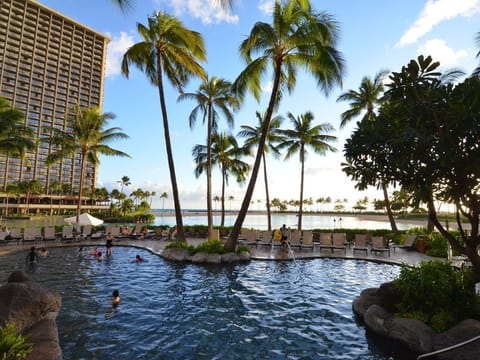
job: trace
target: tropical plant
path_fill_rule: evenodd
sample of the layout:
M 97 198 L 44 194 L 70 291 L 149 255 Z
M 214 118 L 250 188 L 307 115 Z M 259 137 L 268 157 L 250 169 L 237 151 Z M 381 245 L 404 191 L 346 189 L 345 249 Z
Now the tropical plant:
M 17 197 L 19 196 L 19 188 L 17 184 L 8 184 L 6 187 L 5 191 L 7 196 L 6 197 L 6 206 L 5 215 L 9 216 L 8 215 L 9 211 L 9 201 L 10 195 Z
M 179 101 L 188 99 L 194 100 L 197 104 L 192 111 L 189 118 L 190 126 L 192 128 L 200 112 L 202 116 L 203 122 L 207 121 L 207 162 L 206 166 L 207 188 L 207 213 L 208 235 L 210 238 L 213 233 L 212 198 L 212 178 L 211 174 L 212 168 L 212 157 L 211 153 L 212 141 L 212 135 L 218 130 L 219 110 L 226 119 L 229 126 L 232 127 L 234 122 L 232 110 L 238 109 L 239 105 L 238 100 L 233 95 L 230 82 L 216 77 L 208 78 L 201 83 L 198 89 L 195 93 L 183 93 L 178 97 Z
M 25 199 L 26 203 L 25 212 L 27 215 L 29 212 L 30 199 L 31 195 L 37 195 L 42 193 L 43 192 L 43 188 L 39 181 L 35 179 L 32 180 L 19 182 L 18 185 L 18 189 L 21 194 L 25 194 L 26 200 Z
M 303 199 L 304 181 L 304 170 L 307 153 L 307 148 L 311 148 L 316 153 L 322 155 L 329 151 L 336 152 L 335 148 L 328 143 L 336 141 L 336 137 L 332 135 L 327 134 L 333 130 L 332 124 L 325 123 L 316 125 L 313 124 L 314 116 L 312 112 L 307 112 L 296 117 L 291 112 L 287 115 L 293 125 L 293 129 L 280 129 L 279 133 L 282 139 L 278 146 L 279 149 L 286 149 L 285 161 L 298 152 L 301 165 L 300 192 L 298 222 L 298 231 L 302 230 Z
M 475 40 L 477 47 L 480 48 L 480 33 L 479 31 L 476 35 Z M 480 76 L 480 64 L 474 71 L 472 75 L 473 76 Z M 480 50 L 476 55 L 477 58 L 480 58 Z
M 271 153 L 274 157 L 278 157 L 280 153 L 275 146 L 280 140 L 278 133 L 279 128 L 283 119 L 280 115 L 279 115 L 272 118 L 268 131 L 262 156 L 266 198 L 267 218 L 267 227 L 268 231 L 272 231 L 271 218 L 270 199 L 269 194 L 267 168 L 266 159 L 266 153 Z M 262 126 L 264 115 L 257 111 L 256 115 L 258 122 L 258 126 L 242 125 L 241 130 L 238 134 L 239 137 L 245 138 L 245 142 L 244 146 L 251 152 L 255 146 L 256 147 L 261 135 Z
M 116 182 L 119 183 L 121 187 L 121 188 L 120 192 L 123 193 L 124 189 L 124 187 L 127 187 L 132 184 L 131 183 L 130 178 L 128 176 L 124 176 L 121 178 L 122 179 Z
M 252 29 L 247 39 L 243 41 L 240 47 L 240 54 L 247 64 L 234 83 L 234 90 L 242 100 L 248 89 L 258 101 L 261 93 L 261 76 L 265 74 L 270 66 L 273 70 L 273 82 L 270 97 L 262 126 L 262 130 L 250 179 L 236 220 L 229 235 L 226 246 L 230 251 L 235 249 L 242 225 L 252 198 L 264 148 L 273 113 L 278 107 L 284 92 L 291 92 L 295 87 L 298 68 L 303 68 L 306 72 L 314 77 L 319 87 L 327 93 L 334 85 L 341 83 L 343 68 L 343 60 L 340 54 L 335 48 L 339 34 L 338 25 L 329 13 L 313 11 L 309 0 L 286 0 L 273 3 L 273 18 L 272 23 L 257 22 Z M 255 54 L 260 55 L 255 59 L 251 58 Z
M 0 327 L 0 355 L 2 356 L 2 360 L 20 360 L 26 358 L 30 354 L 33 349 L 33 345 L 26 342 L 27 338 L 21 335 L 17 335 L 17 332 L 13 323 L 7 323 L 4 327 Z
M 163 122 L 164 136 L 175 210 L 178 241 L 185 241 L 185 235 L 173 157 L 163 81 L 165 77 L 181 92 L 187 81 L 193 76 L 201 77 L 202 81 L 206 79 L 206 74 L 198 61 L 204 61 L 206 57 L 203 38 L 199 33 L 186 28 L 180 20 L 175 17 L 162 12 L 158 12 L 148 18 L 148 26 L 137 22 L 137 30 L 144 41 L 132 45 L 123 56 L 122 65 L 122 72 L 128 79 L 130 63 L 134 65 L 146 74 L 149 81 L 158 88 Z
M 162 200 L 162 212 L 163 212 L 165 208 L 164 205 L 165 199 L 169 198 L 168 197 L 168 193 L 167 192 L 163 192 L 160 196 L 160 197 Z
M 51 141 L 55 148 L 48 156 L 46 161 L 48 165 L 61 161 L 68 157 L 75 157 L 79 153 L 80 164 L 79 185 L 77 207 L 76 211 L 77 223 L 81 212 L 83 189 L 84 189 L 85 171 L 87 162 L 95 166 L 99 164 L 99 155 L 129 157 L 129 155 L 119 150 L 111 148 L 108 144 L 112 141 L 129 138 L 119 127 L 106 128 L 109 120 L 114 118 L 113 113 L 106 113 L 102 114 L 98 108 L 94 107 L 83 109 L 77 104 L 68 115 L 66 130 L 57 130 L 54 134 Z
M 28 163 L 26 156 L 27 151 L 35 149 L 34 132 L 32 129 L 25 125 L 25 116 L 21 111 L 12 107 L 6 99 L 0 96 L 0 154 L 23 159 Z M 4 183 L 4 191 L 7 185 L 8 184 Z M 7 162 L 6 170 L 8 170 L 8 164 Z M 7 173 L 5 178 L 8 178 Z
M 241 157 L 246 155 L 245 149 L 239 146 L 234 135 L 227 135 L 223 133 L 217 133 L 212 136 L 212 163 L 218 166 L 222 175 L 222 189 L 220 198 L 221 204 L 221 226 L 224 227 L 225 211 L 225 193 L 226 185 L 228 185 L 229 175 L 232 175 L 236 177 L 237 182 L 244 182 L 250 167 L 248 164 L 241 160 Z M 192 151 L 196 165 L 195 174 L 197 178 L 206 170 L 207 154 L 207 149 L 206 145 L 197 144 Z

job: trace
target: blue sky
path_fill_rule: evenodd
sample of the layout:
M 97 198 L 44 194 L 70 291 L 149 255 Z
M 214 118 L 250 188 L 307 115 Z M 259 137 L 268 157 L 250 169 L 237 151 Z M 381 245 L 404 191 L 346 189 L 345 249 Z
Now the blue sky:
M 480 0 L 410 0 L 396 1 L 374 0 L 344 0 L 326 1 L 312 0 L 311 4 L 316 10 L 329 12 L 341 26 L 341 36 L 338 46 L 346 62 L 346 70 L 342 89 L 335 89 L 326 97 L 307 76 L 301 76 L 293 93 L 283 101 L 279 113 L 284 116 L 288 111 L 298 115 L 312 110 L 317 123 L 331 123 L 337 130 L 331 133 L 339 139 L 334 145 L 339 151 L 322 157 L 309 153 L 306 165 L 305 197 L 317 198 L 330 196 L 333 200 L 347 198 L 351 204 L 367 195 L 370 199 L 382 197 L 375 189 L 360 193 L 341 171 L 343 143 L 355 127 L 353 123 L 339 131 L 340 114 L 348 108 L 348 103 L 336 103 L 337 96 L 350 89 L 357 89 L 363 76 L 373 77 L 379 70 L 399 71 L 403 65 L 420 54 L 431 55 L 442 64 L 443 69 L 459 68 L 470 74 L 479 61 L 475 56 L 480 49 L 475 47 L 474 37 L 480 30 Z M 150 85 L 143 74 L 134 69 L 127 80 L 121 75 L 119 65 L 123 54 L 128 47 L 140 40 L 136 32 L 136 22 L 146 23 L 148 16 L 158 9 L 177 16 L 191 29 L 200 32 L 204 37 L 209 60 L 203 65 L 209 75 L 233 81 L 245 65 L 238 56 L 239 45 L 257 21 L 270 22 L 271 0 L 237 0 L 230 15 L 212 5 L 208 0 L 138 0 L 131 11 L 123 13 L 114 7 L 109 0 L 41 0 L 40 2 L 110 37 L 112 41 L 109 45 L 103 111 L 115 113 L 116 119 L 109 126 L 120 126 L 131 138 L 111 145 L 130 154 L 131 159 L 103 157 L 101 161 L 98 186 L 105 186 L 111 190 L 122 176 L 128 176 L 132 182 L 126 192 L 140 188 L 158 193 L 152 206 L 161 207 L 160 193 L 167 192 L 169 196 L 164 207 L 171 207 L 171 192 L 157 89 Z M 194 144 L 205 144 L 206 130 L 200 120 L 191 130 L 188 124 L 188 117 L 195 104 L 189 102 L 177 103 L 178 93 L 167 84 L 166 93 L 174 155 L 182 208 L 205 208 L 206 177 L 194 178 L 191 151 Z M 298 199 L 300 188 L 300 164 L 297 156 L 287 161 L 268 159 L 271 198 Z M 219 129 L 237 134 L 241 125 L 256 124 L 255 111 L 265 111 L 270 78 L 263 79 L 265 91 L 259 104 L 249 97 L 241 110 L 235 114 L 235 127 L 229 130 L 224 121 Z M 227 198 L 233 196 L 232 208 L 239 208 L 246 187 L 231 181 L 226 193 Z M 265 199 L 263 183 L 260 178 L 256 186 L 251 209 L 258 209 Z M 218 173 L 214 173 L 213 186 L 214 195 L 220 195 L 221 180 Z M 193 92 L 199 87 L 196 80 L 190 82 L 185 91 Z M 290 126 L 285 119 L 283 127 Z

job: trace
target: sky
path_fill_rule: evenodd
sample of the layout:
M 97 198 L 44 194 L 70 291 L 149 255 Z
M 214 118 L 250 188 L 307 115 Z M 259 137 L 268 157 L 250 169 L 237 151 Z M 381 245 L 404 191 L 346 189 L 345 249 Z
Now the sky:
M 360 192 L 341 170 L 344 143 L 355 128 L 355 120 L 340 130 L 340 114 L 348 109 L 348 103 L 336 101 L 339 95 L 351 89 L 358 89 L 363 76 L 373 77 L 381 70 L 396 71 L 421 54 L 430 55 L 441 64 L 443 70 L 459 68 L 469 75 L 480 61 L 476 56 L 480 49 L 475 46 L 475 35 L 480 32 L 480 0 L 410 0 L 396 1 L 374 0 L 311 0 L 313 9 L 330 13 L 340 26 L 340 38 L 337 48 L 345 59 L 346 69 L 342 85 L 325 94 L 316 85 L 314 81 L 304 74 L 299 76 L 295 90 L 283 99 L 278 114 L 285 117 L 282 127 L 291 127 L 286 115 L 289 111 L 297 116 L 311 110 L 316 123 L 330 123 L 336 130 L 330 133 L 338 139 L 333 145 L 338 151 L 320 156 L 309 151 L 306 162 L 304 198 L 348 199 L 347 207 L 366 196 L 371 200 L 383 198 L 375 188 Z M 145 24 L 149 16 L 156 11 L 163 11 L 176 16 L 189 28 L 203 34 L 207 52 L 207 62 L 202 64 L 210 77 L 216 76 L 233 82 L 246 65 L 239 56 L 239 47 L 257 21 L 271 23 L 272 0 L 235 0 L 232 12 L 225 12 L 207 0 L 136 0 L 132 9 L 124 13 L 116 8 L 110 0 L 40 0 L 39 2 L 110 37 L 107 59 L 103 111 L 114 113 L 117 117 L 108 126 L 119 126 L 130 138 L 110 145 L 129 154 L 132 158 L 101 157 L 98 187 L 120 188 L 117 182 L 124 176 L 128 176 L 132 184 L 125 189 L 127 194 L 138 188 L 157 193 L 152 204 L 153 208 L 171 208 L 173 203 L 157 89 L 150 84 L 144 74 L 132 68 L 128 79 L 121 74 L 120 65 L 123 54 L 132 45 L 140 40 L 136 30 L 137 22 Z M 195 144 L 206 144 L 206 128 L 200 120 L 190 129 L 188 117 L 195 104 L 189 101 L 177 102 L 178 92 L 168 84 L 165 88 L 174 158 L 182 209 L 206 209 L 206 177 L 194 177 L 195 166 L 191 152 Z M 267 158 L 270 197 L 285 200 L 299 200 L 300 188 L 300 162 L 297 155 L 288 160 Z M 235 113 L 235 125 L 230 129 L 222 118 L 218 129 L 237 135 L 241 125 L 257 125 L 256 111 L 264 112 L 270 95 L 271 73 L 262 78 L 263 93 L 259 103 L 249 95 L 241 109 Z M 239 209 L 247 184 L 237 184 L 232 178 L 226 190 L 227 208 Z M 250 210 L 264 209 L 265 197 L 263 173 L 259 173 Z M 221 196 L 221 175 L 215 170 L 213 174 L 213 196 Z M 185 92 L 196 92 L 200 81 L 194 79 L 185 88 Z M 159 196 L 165 191 L 169 197 L 164 202 Z M 253 165 L 253 157 L 244 160 Z

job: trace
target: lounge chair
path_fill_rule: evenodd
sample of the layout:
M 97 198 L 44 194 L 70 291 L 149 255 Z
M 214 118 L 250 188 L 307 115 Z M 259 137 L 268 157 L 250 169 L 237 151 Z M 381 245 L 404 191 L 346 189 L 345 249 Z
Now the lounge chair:
M 23 235 L 22 237 L 22 232 L 20 228 L 13 228 L 10 232 L 10 240 L 16 241 L 16 242 L 18 245 L 21 239 L 22 241 Z
M 388 253 L 388 256 L 390 256 L 390 250 L 389 246 L 385 242 L 382 236 L 375 236 L 371 238 L 372 243 L 371 252 L 375 253 L 376 256 L 379 253 Z
M 329 249 L 331 253 L 332 252 L 333 252 L 332 238 L 332 234 L 330 233 L 320 233 L 319 236 L 319 252 L 321 252 L 323 248 L 324 249 Z
M 86 240 L 92 236 L 92 225 L 84 225 L 82 228 L 82 233 L 81 231 L 80 237 L 81 239 Z
M 247 246 L 255 245 L 257 248 L 258 240 L 257 232 L 256 230 L 252 230 L 246 229 L 244 232 L 245 239 Z
M 120 227 L 118 226 L 112 226 L 108 228 L 107 229 L 106 235 L 107 234 L 110 232 L 110 234 L 117 240 L 121 240 L 122 236 L 121 237 Z
M 397 248 L 401 248 L 407 250 L 413 250 L 415 247 L 415 243 L 417 239 L 417 235 L 416 234 L 412 234 L 408 236 L 402 245 L 394 245 L 394 253 L 396 249 Z
M 7 245 L 10 240 L 6 238 L 10 234 L 6 231 L 0 231 L 0 244 L 4 244 Z
M 257 245 L 271 247 L 272 245 L 273 238 L 272 231 L 262 231 L 261 234 L 261 238 L 257 243 Z
M 74 241 L 73 228 L 73 226 L 67 225 L 69 226 L 64 226 L 62 230 L 62 241 L 65 242 L 70 242 Z
M 300 251 L 304 248 L 311 249 L 313 250 L 314 245 L 313 242 L 313 232 L 311 231 L 303 231 L 303 235 L 301 244 Z
M 296 247 L 299 248 L 301 251 L 301 231 L 296 230 L 292 230 L 289 235 L 288 241 L 291 249 L 292 248 Z
M 346 255 L 347 244 L 346 237 L 346 233 L 333 233 L 332 236 L 332 252 L 335 250 L 343 250 L 345 255 Z
M 364 251 L 366 257 L 368 254 L 368 248 L 367 243 L 368 235 L 366 234 L 355 234 L 353 250 L 353 254 L 355 254 L 356 251 Z
M 169 229 L 165 229 L 157 228 L 155 230 L 155 235 L 158 240 L 166 240 L 166 241 L 170 240 L 170 233 Z M 132 234 L 132 231 L 129 233 Z
M 36 243 L 42 241 L 41 228 L 25 228 L 22 240 L 22 244 L 29 243 Z
M 45 227 L 43 241 L 51 241 L 55 242 L 56 240 L 56 232 L 54 227 Z

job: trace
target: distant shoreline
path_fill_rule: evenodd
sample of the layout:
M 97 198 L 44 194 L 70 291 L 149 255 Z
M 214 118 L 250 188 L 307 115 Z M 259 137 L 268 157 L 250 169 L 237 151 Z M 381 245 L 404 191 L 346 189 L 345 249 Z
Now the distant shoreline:
M 331 216 L 347 218 L 356 218 L 366 221 L 390 222 L 386 214 L 352 214 L 330 213 L 312 213 L 308 212 L 303 214 L 303 216 Z M 427 219 L 401 219 L 395 218 L 396 222 L 399 223 L 418 224 L 420 226 L 425 226 Z M 207 216 L 207 211 L 195 210 L 191 211 L 189 210 L 182 211 L 182 217 L 195 216 Z M 175 215 L 174 211 L 158 211 L 156 210 L 152 212 L 156 217 L 174 217 Z M 266 215 L 266 211 L 249 211 L 247 215 Z M 296 215 L 292 212 L 272 212 L 272 215 Z M 224 216 L 238 216 L 238 211 L 226 211 Z M 213 216 L 221 216 L 221 211 L 214 211 Z

